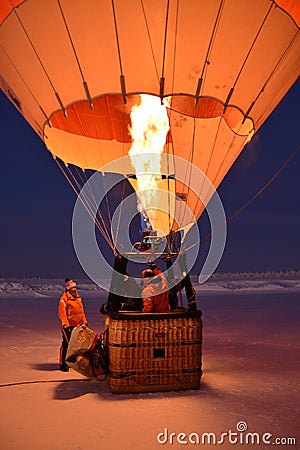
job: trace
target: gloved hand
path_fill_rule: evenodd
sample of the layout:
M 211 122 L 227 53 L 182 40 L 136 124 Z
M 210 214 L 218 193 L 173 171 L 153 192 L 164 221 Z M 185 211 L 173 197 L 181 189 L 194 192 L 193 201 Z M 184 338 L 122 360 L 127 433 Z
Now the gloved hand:
M 157 265 L 153 262 L 149 262 L 149 267 L 153 272 L 157 267 Z
M 69 338 L 74 327 L 72 326 L 63 326 L 63 329 L 65 333 Z
M 109 303 L 105 303 L 101 305 L 100 309 L 100 313 L 102 313 L 104 315 L 109 313 L 111 308 L 111 305 Z

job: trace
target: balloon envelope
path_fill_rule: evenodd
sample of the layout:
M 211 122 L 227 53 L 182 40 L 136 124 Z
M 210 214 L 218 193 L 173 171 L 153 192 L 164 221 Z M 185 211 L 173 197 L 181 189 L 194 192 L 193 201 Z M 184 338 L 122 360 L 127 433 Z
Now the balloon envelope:
M 266 119 L 298 77 L 300 64 L 299 5 L 298 0 L 226 0 L 186 0 L 180 2 L 176 0 L 101 0 L 43 0 L 0 0 L 0 87 L 44 141 L 51 153 L 64 161 L 86 169 L 96 170 L 127 154 L 132 143 L 128 130 L 131 107 L 139 102 L 139 94 L 145 93 L 161 97 L 170 97 L 170 130 L 164 152 L 169 155 L 184 158 L 197 166 L 217 188 L 245 145 Z M 196 217 L 200 217 L 205 205 L 200 199 L 202 185 L 197 193 L 189 189 L 188 173 L 186 182 L 176 181 L 168 184 L 162 189 L 172 188 L 172 192 L 185 201 Z M 162 169 L 165 176 L 176 175 L 176 165 L 171 163 Z M 162 229 L 177 227 L 164 218 Z

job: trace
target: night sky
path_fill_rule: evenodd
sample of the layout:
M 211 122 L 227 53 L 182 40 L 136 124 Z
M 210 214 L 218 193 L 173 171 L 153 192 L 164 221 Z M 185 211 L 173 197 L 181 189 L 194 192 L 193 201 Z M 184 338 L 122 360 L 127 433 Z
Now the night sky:
M 75 195 L 40 139 L 5 96 L 0 92 L 1 154 L 1 168 L 0 189 L 1 195 L 0 250 L 1 254 L 0 267 L 0 277 L 83 277 L 84 273 L 77 260 L 73 247 L 71 233 L 72 210 L 76 199 Z M 251 205 L 228 224 L 228 236 L 224 255 L 216 272 L 235 272 L 300 269 L 300 210 L 299 203 L 300 181 L 299 171 L 300 165 L 300 151 L 279 176 Z M 295 150 L 299 144 L 299 122 L 300 82 L 298 81 L 247 146 L 229 172 L 218 190 L 228 218 L 240 208 L 259 191 Z M 207 228 L 205 215 L 200 221 L 200 227 Z M 201 256 L 194 269 L 195 273 L 199 272 Z

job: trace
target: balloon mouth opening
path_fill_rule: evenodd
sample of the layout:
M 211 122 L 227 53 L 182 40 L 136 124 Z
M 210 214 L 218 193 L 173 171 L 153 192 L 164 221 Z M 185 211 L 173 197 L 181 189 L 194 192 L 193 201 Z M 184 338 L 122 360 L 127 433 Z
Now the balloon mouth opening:
M 126 95 L 126 105 L 124 102 L 124 97 L 120 94 L 103 94 L 92 99 L 92 109 L 89 100 L 79 100 L 75 101 L 69 105 L 64 110 L 59 110 L 53 113 L 44 125 L 44 129 L 54 128 L 65 132 L 90 138 L 108 140 L 115 140 L 118 142 L 127 143 L 131 143 L 131 137 L 128 131 L 131 122 L 130 115 L 132 107 L 140 103 L 140 94 L 135 93 Z M 205 96 L 196 99 L 194 95 L 188 94 L 175 94 L 167 95 L 170 105 L 168 114 L 172 116 L 172 111 L 183 116 L 191 117 L 197 119 L 213 119 L 219 117 L 223 117 L 229 127 L 236 133 L 240 135 L 247 135 L 253 130 L 254 126 L 253 120 L 245 115 L 241 109 L 235 105 L 225 105 L 223 101 L 215 97 Z M 171 137 L 169 132 L 166 140 L 171 143 Z M 150 94 L 157 98 L 157 96 Z
M 43 129 L 45 145 L 54 157 L 58 157 L 66 164 L 73 164 L 83 169 L 98 170 L 109 162 L 113 153 L 117 158 L 127 154 L 132 142 L 129 130 L 131 123 L 130 114 L 133 107 L 140 103 L 140 94 L 134 93 L 126 95 L 126 105 L 122 94 L 105 94 L 92 98 L 92 109 L 88 100 L 81 100 L 75 101 L 62 110 L 55 111 L 45 123 Z M 170 130 L 167 134 L 165 152 L 172 154 L 172 147 L 178 145 L 173 136 L 182 133 L 187 129 L 193 128 L 194 121 L 203 129 L 213 127 L 216 121 L 221 121 L 228 130 L 242 138 L 245 145 L 251 138 L 254 133 L 254 125 L 251 118 L 247 118 L 237 106 L 229 105 L 225 108 L 224 103 L 220 100 L 213 97 L 200 97 L 196 99 L 194 95 L 184 94 L 173 94 L 168 96 L 170 106 L 167 111 L 170 122 Z M 84 148 L 85 150 L 84 156 L 79 152 Z

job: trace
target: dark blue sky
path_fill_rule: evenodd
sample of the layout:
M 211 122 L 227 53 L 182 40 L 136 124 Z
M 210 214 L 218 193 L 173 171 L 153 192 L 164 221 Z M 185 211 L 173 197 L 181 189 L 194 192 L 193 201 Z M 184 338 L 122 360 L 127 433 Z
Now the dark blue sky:
M 0 92 L 1 154 L 1 173 L 0 184 L 1 206 L 0 239 L 0 277 L 11 277 L 34 276 L 63 278 L 68 275 L 77 278 L 84 275 L 73 249 L 71 234 L 71 221 L 75 195 L 42 142 L 4 95 Z M 270 186 L 244 211 L 228 225 L 228 234 L 225 252 L 217 270 L 219 272 L 228 272 L 300 269 L 300 210 L 299 206 L 300 178 L 300 151 L 293 160 Z M 299 122 L 300 82 L 298 81 L 247 146 L 230 171 L 218 190 L 224 205 L 227 217 L 231 216 L 245 203 L 273 176 L 299 144 Z M 204 230 L 206 218 L 202 219 Z

